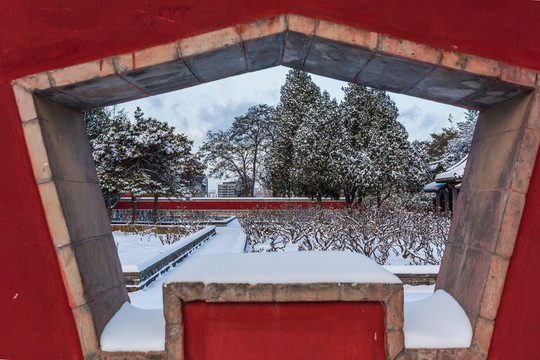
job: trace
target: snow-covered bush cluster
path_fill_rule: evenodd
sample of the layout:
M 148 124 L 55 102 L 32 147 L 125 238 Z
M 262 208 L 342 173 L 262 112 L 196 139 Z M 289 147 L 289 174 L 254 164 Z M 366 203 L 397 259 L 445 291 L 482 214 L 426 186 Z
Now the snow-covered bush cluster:
M 133 224 L 131 217 L 133 211 L 131 210 L 113 210 L 113 220 L 127 224 L 127 230 L 123 231 L 126 234 L 133 234 L 141 236 L 141 242 L 143 237 L 152 234 L 160 239 L 161 243 L 169 245 L 178 241 L 189 235 L 197 232 L 205 228 L 210 221 L 215 220 L 209 213 L 202 211 L 197 211 L 180 209 L 174 210 L 158 210 L 158 218 L 155 223 L 154 210 L 138 210 L 138 219 L 141 220 L 138 225 Z M 152 225 L 141 225 L 140 222 L 146 223 Z M 161 227 L 159 224 L 165 225 Z
M 350 211 L 344 209 L 328 210 L 321 210 L 314 207 L 308 208 L 297 208 L 293 207 L 280 210 L 253 210 L 240 222 L 249 239 L 253 251 L 287 251 L 291 250 L 308 251 L 318 250 L 349 251 L 365 254 L 380 264 L 388 263 L 389 258 L 399 258 L 401 263 L 415 264 L 439 264 L 442 257 L 450 226 L 451 218 L 447 215 L 427 211 L 421 207 L 407 207 L 404 201 L 398 198 L 393 198 L 378 206 L 376 201 L 366 201 L 359 207 Z

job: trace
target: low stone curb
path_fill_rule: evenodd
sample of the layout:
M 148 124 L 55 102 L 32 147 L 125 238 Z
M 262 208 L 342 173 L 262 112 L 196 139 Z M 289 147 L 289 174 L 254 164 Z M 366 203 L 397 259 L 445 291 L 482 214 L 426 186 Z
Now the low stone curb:
M 165 273 L 182 261 L 189 255 L 189 251 L 198 247 L 216 233 L 215 227 L 202 234 L 187 244 L 141 271 L 137 272 L 127 272 L 123 273 L 125 283 L 129 292 L 137 291 L 147 286 L 151 283 L 161 274 Z
M 438 273 L 430 274 L 406 274 L 394 273 L 402 282 L 405 285 L 417 286 L 422 285 L 435 285 L 437 279 Z
M 167 358 L 165 352 L 152 351 L 150 352 L 121 352 L 123 351 L 115 352 L 111 352 L 99 351 L 92 360 L 151 360 L 166 360 Z

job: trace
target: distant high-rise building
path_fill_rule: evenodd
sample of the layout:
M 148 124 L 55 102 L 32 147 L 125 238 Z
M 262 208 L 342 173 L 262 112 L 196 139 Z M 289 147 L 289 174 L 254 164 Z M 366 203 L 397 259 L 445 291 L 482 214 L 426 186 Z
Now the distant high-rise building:
M 225 182 L 222 184 L 218 184 L 218 197 L 237 197 L 236 192 L 236 188 L 237 182 L 235 181 L 228 181 L 230 182 Z

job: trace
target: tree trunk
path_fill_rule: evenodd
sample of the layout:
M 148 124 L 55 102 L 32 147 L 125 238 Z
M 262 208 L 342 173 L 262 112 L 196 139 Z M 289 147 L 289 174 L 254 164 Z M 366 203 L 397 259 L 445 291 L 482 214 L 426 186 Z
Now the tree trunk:
M 377 207 L 379 210 L 381 203 L 381 198 L 380 194 L 377 194 L 376 197 Z
M 255 152 L 253 162 L 252 180 L 251 193 L 249 196 L 250 197 L 255 197 L 255 184 L 256 168 L 257 154 L 257 150 L 255 150 Z
M 346 199 L 347 209 L 349 213 L 352 211 L 352 208 L 355 198 L 356 191 L 354 187 L 346 186 L 344 190 Z
M 154 224 L 157 223 L 157 219 L 158 203 L 158 195 L 156 194 L 154 194 L 154 198 L 153 213 L 153 222 Z
M 318 208 L 321 209 L 322 209 L 322 194 L 320 190 L 318 190 L 316 194 L 317 204 L 318 202 Z
M 244 172 L 244 176 L 242 177 L 243 189 L 243 197 L 249 197 L 250 189 L 250 184 L 248 180 L 247 172 Z
M 347 209 L 350 210 L 351 208 L 351 201 L 349 193 L 346 188 L 344 192 L 345 193 L 345 197 Z
M 137 206 L 136 197 L 132 192 L 131 196 L 132 208 L 132 217 L 131 221 L 133 224 L 137 223 Z

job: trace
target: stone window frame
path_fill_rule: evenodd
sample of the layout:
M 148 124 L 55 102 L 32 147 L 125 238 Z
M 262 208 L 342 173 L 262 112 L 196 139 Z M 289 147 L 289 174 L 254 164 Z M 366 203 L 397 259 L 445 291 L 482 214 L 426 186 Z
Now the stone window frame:
M 104 223 L 105 207 L 96 192 L 97 177 L 82 124 L 82 111 L 166 92 L 247 72 L 283 65 L 327 76 L 468 108 L 482 110 L 475 135 L 455 216 L 437 285 L 454 296 L 468 313 L 474 333 L 471 349 L 437 350 L 405 350 L 405 354 L 430 354 L 435 357 L 440 351 L 459 356 L 486 357 L 505 278 L 516 237 L 540 140 L 540 78 L 535 71 L 453 51 L 444 50 L 406 40 L 330 22 L 293 15 L 282 15 L 203 34 L 133 52 L 19 78 L 12 82 L 31 163 L 77 329 L 85 358 L 90 358 L 99 351 L 99 337 L 102 327 L 128 296 L 118 283 L 119 260 L 106 245 L 111 241 L 110 225 Z M 104 262 L 104 279 L 111 280 L 111 288 L 95 289 L 92 280 L 97 276 L 84 254 L 84 247 L 91 247 L 98 243 L 108 262 Z M 482 236 L 471 222 L 477 215 L 491 232 Z M 90 226 L 81 225 L 81 213 L 90 216 Z M 500 154 L 502 161 L 493 161 L 490 151 Z M 480 275 L 474 276 L 476 264 L 481 264 Z M 81 210 L 85 199 L 92 206 Z M 69 189 L 77 184 L 81 186 L 76 192 Z M 83 198 L 74 195 L 79 189 Z

